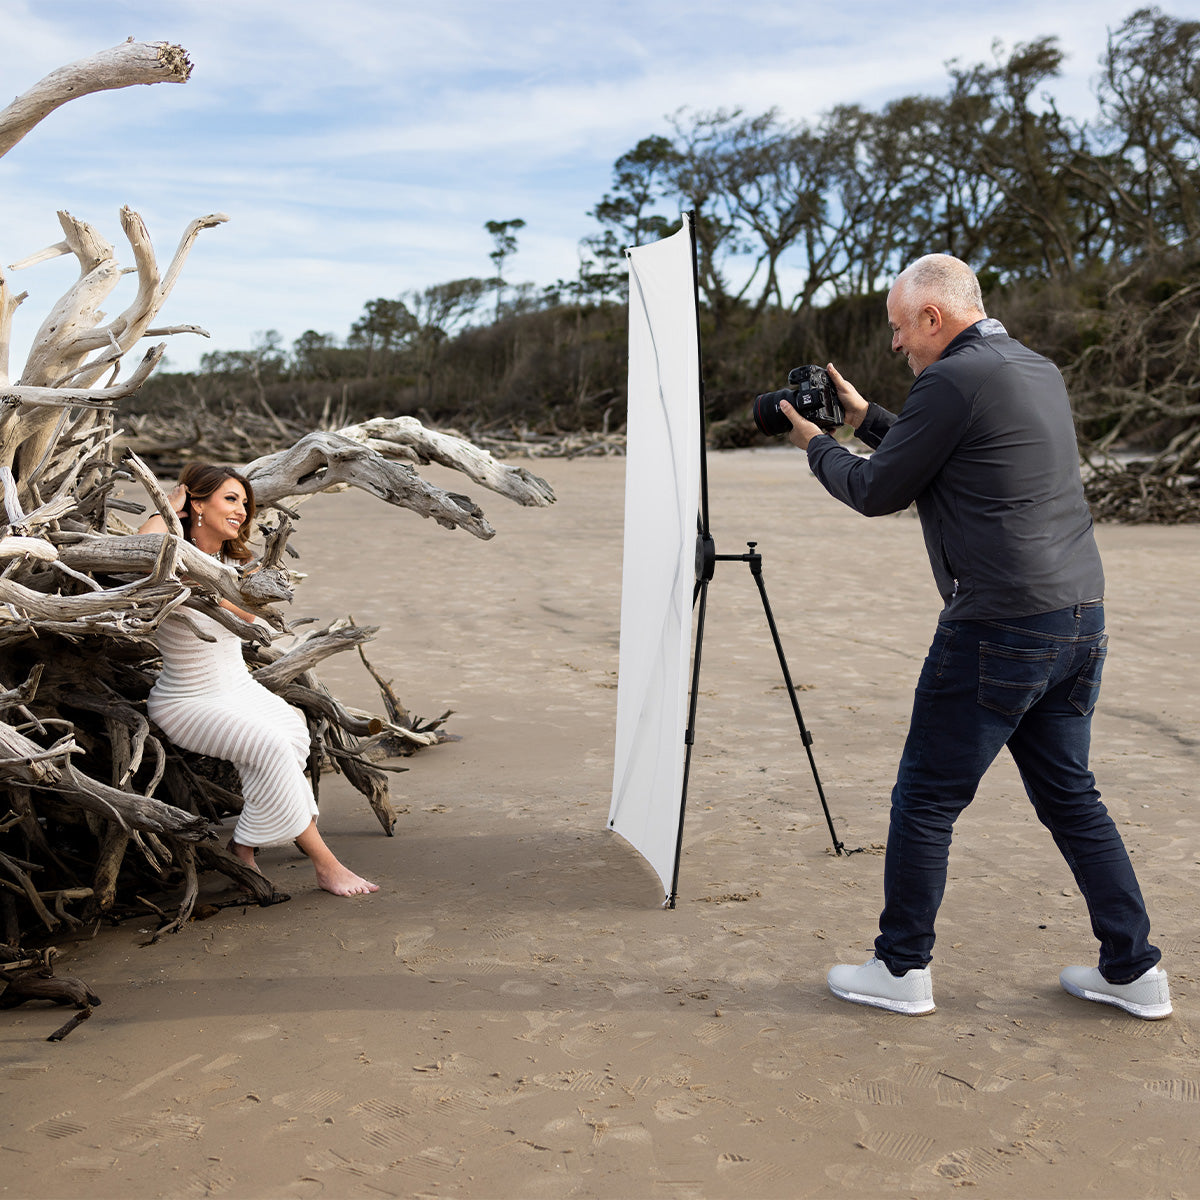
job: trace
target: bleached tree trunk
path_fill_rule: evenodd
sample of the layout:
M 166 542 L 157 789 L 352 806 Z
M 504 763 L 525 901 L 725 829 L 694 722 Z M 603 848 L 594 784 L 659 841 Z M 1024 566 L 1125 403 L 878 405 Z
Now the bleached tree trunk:
M 165 82 L 184 83 L 190 77 L 192 65 L 186 51 L 180 46 L 166 43 L 135 43 L 131 38 L 122 44 L 55 70 L 0 111 L 0 156 L 4 155 L 44 118 L 66 102 L 94 92 L 124 88 L 135 85 Z

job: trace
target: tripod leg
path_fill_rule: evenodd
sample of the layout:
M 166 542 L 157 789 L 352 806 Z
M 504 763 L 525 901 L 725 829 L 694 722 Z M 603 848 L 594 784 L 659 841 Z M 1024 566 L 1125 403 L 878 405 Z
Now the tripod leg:
M 754 554 L 748 558 L 762 602 L 798 727 L 807 755 L 820 801 L 836 855 L 844 854 L 844 847 L 837 837 L 812 751 L 812 736 L 805 725 L 766 591 L 761 571 L 761 556 Z
M 695 729 L 708 584 L 707 578 L 697 581 L 694 600 L 697 616 L 696 630 L 687 726 L 685 736 L 685 752 L 679 813 L 679 821 L 671 890 L 664 903 L 664 907 L 674 909 L 676 904 L 682 845 L 682 837 L 692 753 L 695 737 Z
M 662 906 L 673 910 L 676 906 L 682 847 L 682 840 L 692 753 L 695 739 L 695 729 L 708 585 L 713 577 L 716 559 L 715 544 L 706 531 L 705 516 L 698 514 L 696 569 L 692 606 L 696 621 L 696 628 L 687 725 L 685 732 L 685 754 L 683 768 L 676 843 L 671 886 Z M 702 436 L 702 474 L 704 448 Z

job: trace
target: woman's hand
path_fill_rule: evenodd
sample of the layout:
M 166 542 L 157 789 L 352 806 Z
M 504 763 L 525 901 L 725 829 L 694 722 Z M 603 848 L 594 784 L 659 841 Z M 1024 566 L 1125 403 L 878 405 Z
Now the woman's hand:
M 172 509 L 180 518 L 184 517 L 188 501 L 188 494 L 184 484 L 178 484 L 169 494 L 167 498 Z M 167 532 L 168 527 L 164 518 L 156 513 L 139 527 L 138 534 Z

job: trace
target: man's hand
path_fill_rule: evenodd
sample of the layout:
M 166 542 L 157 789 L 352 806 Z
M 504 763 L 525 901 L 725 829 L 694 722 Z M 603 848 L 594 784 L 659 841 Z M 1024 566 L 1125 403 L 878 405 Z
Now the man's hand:
M 847 381 L 830 362 L 825 369 L 837 390 L 845 415 L 847 425 L 857 430 L 867 414 L 868 403 L 851 383 Z M 794 445 L 806 450 L 810 441 L 826 431 L 799 415 L 790 403 L 782 401 L 779 408 L 792 424 L 792 430 L 788 437 Z
M 814 423 L 799 415 L 791 404 L 785 400 L 780 403 L 780 410 L 787 418 L 792 426 L 791 432 L 787 435 L 790 442 L 803 450 L 807 450 L 810 441 L 824 432 Z
M 834 383 L 846 417 L 846 424 L 855 429 L 859 428 L 868 411 L 868 403 L 851 383 L 845 380 L 831 362 L 825 369 Z

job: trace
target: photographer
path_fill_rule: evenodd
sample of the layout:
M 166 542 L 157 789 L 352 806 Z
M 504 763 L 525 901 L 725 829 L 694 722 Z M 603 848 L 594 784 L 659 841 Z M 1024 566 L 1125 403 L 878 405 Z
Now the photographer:
M 893 790 L 884 872 L 884 899 L 874 957 L 862 966 L 837 965 L 828 973 L 829 988 L 842 999 L 913 1015 L 934 1010 L 930 970 L 936 914 L 944 894 L 953 822 L 973 798 L 982 775 L 1005 745 L 1010 749 L 1039 820 L 1048 828 L 1078 882 L 1100 944 L 1099 967 L 1067 966 L 1059 981 L 1074 996 L 1113 1005 L 1146 1020 L 1170 1015 L 1169 990 L 1131 862 L 1088 768 L 1091 722 L 1105 654 L 1102 568 L 1083 491 L 1070 405 L 1062 378 L 1053 364 L 1009 337 L 1000 322 L 986 318 L 978 281 L 968 265 L 946 255 L 928 255 L 901 272 L 886 300 L 893 350 L 904 354 L 916 378 L 899 418 L 867 400 L 829 366 L 848 423 L 875 454 L 859 458 L 783 402 L 793 444 L 807 451 L 811 469 L 830 494 L 867 516 L 895 513 L 915 501 L 943 610 L 916 688 L 911 722 Z

